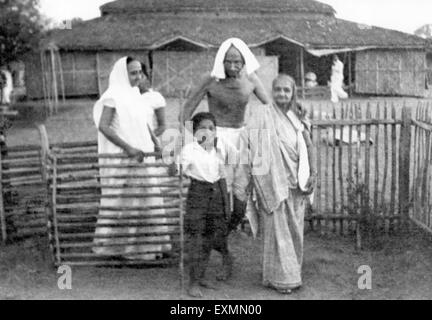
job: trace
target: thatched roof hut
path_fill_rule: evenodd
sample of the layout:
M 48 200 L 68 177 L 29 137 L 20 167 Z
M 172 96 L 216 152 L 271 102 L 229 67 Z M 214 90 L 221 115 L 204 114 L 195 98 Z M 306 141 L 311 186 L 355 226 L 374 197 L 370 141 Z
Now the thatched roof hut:
M 50 33 L 45 42 L 54 42 L 62 54 L 67 95 L 98 94 L 104 90 L 111 65 L 119 57 L 125 54 L 132 54 L 147 62 L 152 70 L 154 85 L 166 95 L 175 95 L 188 84 L 194 84 L 199 75 L 209 69 L 217 47 L 226 39 L 234 36 L 242 38 L 256 53 L 262 64 L 261 75 L 267 83 L 279 71 L 293 74 L 301 88 L 304 86 L 304 74 L 309 71 L 315 72 L 321 85 L 325 86 L 330 75 L 330 55 L 336 53 L 346 62 L 347 84 L 355 84 L 355 90 L 360 93 L 377 94 L 424 95 L 425 63 L 425 40 L 415 36 L 392 30 L 368 26 L 336 18 L 334 9 L 330 6 L 313 0 L 181 0 L 117 0 L 101 6 L 101 17 L 74 25 L 71 30 L 57 30 Z

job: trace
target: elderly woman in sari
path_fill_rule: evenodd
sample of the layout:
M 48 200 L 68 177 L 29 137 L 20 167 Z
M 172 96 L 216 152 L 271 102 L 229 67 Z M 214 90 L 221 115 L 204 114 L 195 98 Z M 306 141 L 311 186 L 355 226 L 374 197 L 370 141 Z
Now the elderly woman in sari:
M 116 258 L 138 260 L 153 260 L 161 257 L 163 252 L 170 249 L 170 244 L 159 244 L 169 241 L 169 237 L 165 235 L 143 236 L 147 233 L 166 233 L 167 229 L 164 225 L 165 219 L 138 219 L 143 215 L 151 216 L 164 214 L 164 209 L 159 209 L 163 204 L 163 199 L 159 197 L 145 197 L 146 194 L 160 194 L 159 188 L 155 187 L 147 188 L 143 185 L 153 186 L 158 184 L 158 179 L 146 177 L 157 174 L 157 168 L 152 167 L 136 166 L 143 162 L 150 164 L 156 162 L 154 157 L 145 157 L 145 153 L 151 153 L 158 149 L 157 142 L 149 127 L 148 110 L 138 88 L 139 83 L 142 79 L 142 68 L 140 62 L 130 57 L 123 57 L 115 63 L 109 78 L 109 88 L 94 105 L 94 120 L 98 130 L 98 153 L 103 154 L 125 154 L 127 158 L 101 158 L 98 164 L 111 166 L 100 168 L 102 194 L 93 250 L 97 254 Z M 137 224 L 137 226 L 125 227 L 120 225 L 120 221 L 129 225 Z M 150 226 L 142 226 L 143 220 Z M 136 221 L 129 218 L 137 216 Z M 117 216 L 115 220 L 110 217 Z
M 242 201 L 246 201 L 248 192 L 253 188 L 257 196 L 257 205 L 260 217 L 249 217 L 252 225 L 252 230 L 256 232 L 258 227 L 254 224 L 260 220 L 263 234 L 263 284 L 277 290 L 282 293 L 288 293 L 302 285 L 301 273 L 303 254 L 303 232 L 305 207 L 309 196 L 313 191 L 316 179 L 315 160 L 310 133 L 310 128 L 304 120 L 304 113 L 296 100 L 296 89 L 294 80 L 286 75 L 280 75 L 273 82 L 273 96 L 274 102 L 270 105 L 260 109 L 250 122 L 246 131 L 241 135 L 240 165 L 236 172 L 234 187 L 235 196 Z M 233 215 L 234 225 L 240 221 L 239 216 L 244 215 L 244 211 L 236 210 Z

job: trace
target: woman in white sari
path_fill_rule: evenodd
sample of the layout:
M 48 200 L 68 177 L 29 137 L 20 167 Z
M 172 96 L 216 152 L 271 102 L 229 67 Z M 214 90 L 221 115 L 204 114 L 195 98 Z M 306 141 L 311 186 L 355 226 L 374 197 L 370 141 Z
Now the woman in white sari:
M 109 88 L 101 97 L 94 106 L 94 120 L 98 130 L 98 154 L 126 154 L 128 158 L 116 159 L 107 158 L 98 160 L 100 165 L 121 165 L 123 168 L 100 168 L 101 184 L 109 188 L 102 187 L 101 209 L 99 213 L 95 235 L 93 251 L 104 256 L 143 260 L 153 260 L 161 257 L 164 251 L 170 250 L 170 244 L 139 244 L 147 241 L 159 243 L 169 241 L 169 236 L 142 236 L 143 233 L 168 232 L 167 227 L 162 226 L 112 227 L 120 220 L 108 219 L 105 217 L 114 215 L 125 224 L 141 223 L 158 224 L 163 224 L 166 219 L 126 220 L 121 218 L 126 216 L 159 215 L 164 214 L 163 205 L 163 199 L 159 197 L 145 197 L 145 194 L 160 194 L 159 188 L 130 187 L 130 185 L 158 185 L 158 179 L 142 177 L 157 174 L 159 169 L 152 167 L 132 167 L 142 162 L 150 164 L 155 162 L 155 157 L 145 157 L 145 153 L 155 152 L 155 140 L 150 131 L 149 127 L 148 110 L 144 105 L 138 87 L 142 77 L 142 71 L 140 62 L 129 57 L 123 57 L 115 63 L 109 78 Z M 115 198 L 102 197 L 106 195 L 120 195 Z M 108 207 L 118 208 L 117 211 L 103 209 Z M 120 179 L 111 176 L 122 176 Z M 136 199 L 130 196 L 137 194 Z M 114 238 L 116 234 L 122 236 Z M 136 206 L 140 209 L 133 210 Z M 130 237 L 124 236 L 130 234 Z M 130 242 L 139 242 L 134 244 Z
M 240 164 L 235 176 L 234 187 L 235 196 L 240 200 L 245 202 L 251 187 L 256 191 L 259 217 L 248 216 L 253 232 L 258 230 L 257 221 L 261 222 L 261 229 L 263 233 L 263 284 L 277 290 L 282 293 L 288 293 L 302 285 L 301 272 L 303 256 L 303 232 L 305 207 L 308 201 L 307 197 L 313 192 L 316 177 L 315 160 L 308 124 L 302 120 L 301 106 L 296 102 L 295 82 L 291 77 L 281 74 L 273 83 L 273 104 L 258 109 L 241 137 Z M 244 208 L 242 213 L 234 211 L 232 219 L 239 221 L 238 215 L 244 214 Z

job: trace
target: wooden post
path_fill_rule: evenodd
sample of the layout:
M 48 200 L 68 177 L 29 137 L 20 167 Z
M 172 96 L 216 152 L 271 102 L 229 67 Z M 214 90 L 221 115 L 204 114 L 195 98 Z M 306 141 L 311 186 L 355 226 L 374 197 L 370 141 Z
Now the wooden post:
M 46 69 L 45 71 L 44 57 L 45 51 L 43 50 L 41 50 L 40 55 L 41 70 L 42 80 L 43 94 L 44 96 L 45 108 L 44 108 L 46 113 L 45 116 L 50 115 L 50 106 L 48 100 L 47 86 L 46 81 L 45 75 Z M 47 109 L 48 107 L 48 111 L 47 113 Z
M 352 86 L 352 52 L 348 52 L 348 78 L 349 90 L 349 94 L 351 97 L 353 93 Z
M 54 112 L 57 113 L 58 109 L 58 92 L 57 79 L 56 70 L 55 55 L 53 47 L 52 49 L 51 47 L 50 52 L 51 62 L 53 82 L 52 85 L 53 85 L 53 89 L 54 107 Z
M 60 245 L 59 234 L 58 230 L 57 203 L 57 159 L 55 155 L 54 154 L 53 163 L 53 175 L 52 180 L 53 178 L 52 186 L 51 205 L 54 231 L 55 243 L 55 260 L 57 265 L 60 265 L 61 260 Z
M 60 83 L 61 90 L 62 96 L 62 101 L 64 105 L 66 101 L 65 92 L 64 76 L 63 67 L 61 59 L 61 56 L 59 51 L 57 51 L 57 55 L 56 55 L 59 67 Z
M 47 162 L 49 150 L 49 142 L 47 133 L 45 125 L 41 124 L 37 125 L 41 141 L 41 168 L 42 176 L 44 183 L 47 181 Z
M 100 68 L 100 61 L 99 54 L 97 51 L 96 56 L 96 71 L 97 77 L 98 91 L 100 97 L 102 93 L 101 83 Z
M 1 145 L 0 147 L 0 218 L 1 230 L 2 242 L 5 243 L 7 239 L 6 219 L 5 214 L 4 199 L 3 195 L 2 170 L 3 168 L 1 150 Z
M 401 220 L 403 229 L 408 227 L 409 215 L 410 187 L 410 160 L 411 138 L 411 115 L 410 110 L 405 104 L 402 110 L 402 124 L 400 130 L 400 140 L 399 163 L 399 213 Z
M 304 61 L 304 48 L 301 47 L 300 50 L 300 64 L 301 82 L 302 91 L 301 95 L 302 99 L 305 99 L 305 78 Z

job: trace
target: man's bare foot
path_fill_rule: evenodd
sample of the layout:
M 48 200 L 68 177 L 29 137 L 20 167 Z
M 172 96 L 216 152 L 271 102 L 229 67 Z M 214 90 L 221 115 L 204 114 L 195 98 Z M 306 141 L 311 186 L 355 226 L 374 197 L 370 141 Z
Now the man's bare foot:
M 199 284 L 191 284 L 189 288 L 188 289 L 188 295 L 194 298 L 202 298 L 203 296 L 203 295 L 198 285 Z
M 199 285 L 204 288 L 214 290 L 218 290 L 219 288 L 216 284 L 208 280 L 204 279 L 199 282 Z

